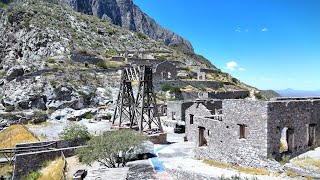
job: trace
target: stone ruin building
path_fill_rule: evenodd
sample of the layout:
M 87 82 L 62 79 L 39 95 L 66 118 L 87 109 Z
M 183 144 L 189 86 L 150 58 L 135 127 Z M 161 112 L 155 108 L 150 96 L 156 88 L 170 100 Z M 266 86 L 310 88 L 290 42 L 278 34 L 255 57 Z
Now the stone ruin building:
M 297 156 L 320 145 L 320 98 L 279 98 L 268 101 L 228 100 L 208 100 L 196 101 L 185 111 L 186 133 L 186 138 L 190 141 L 194 141 L 196 145 L 195 152 L 195 157 L 215 160 L 231 164 L 237 164 L 255 167 L 265 167 L 269 159 L 275 159 L 279 161 L 285 154 L 291 158 Z

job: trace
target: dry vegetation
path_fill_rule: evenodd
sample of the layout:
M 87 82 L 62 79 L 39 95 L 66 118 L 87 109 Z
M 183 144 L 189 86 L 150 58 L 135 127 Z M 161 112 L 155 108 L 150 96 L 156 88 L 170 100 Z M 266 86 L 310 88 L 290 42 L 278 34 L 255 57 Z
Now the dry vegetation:
M 304 158 L 299 158 L 291 162 L 294 164 L 304 169 L 316 169 L 317 172 L 320 173 L 320 160 L 310 159 L 312 158 L 306 157 Z
M 228 165 L 224 163 L 211 160 L 206 159 L 202 161 L 204 162 L 204 163 L 209 165 L 212 166 L 225 169 L 229 167 Z
M 49 180 L 47 179 L 54 180 L 58 180 L 62 179 L 63 170 L 64 166 L 64 162 L 61 156 L 54 161 L 48 162 L 46 167 L 43 168 L 40 172 L 41 175 L 40 176 L 38 179 L 39 180 Z
M 233 168 L 242 173 L 257 175 L 270 175 L 270 171 L 266 169 L 258 168 L 250 168 L 238 166 L 236 167 L 232 167 L 227 164 L 220 162 L 206 159 L 202 161 L 204 162 L 204 163 L 209 165 L 212 166 L 224 169 L 231 168 Z
M 23 143 L 32 142 L 36 142 L 39 140 L 35 137 L 21 125 L 12 125 L 1 133 L 0 134 L 0 148 L 11 148 L 16 146 L 16 144 Z
M 268 176 L 270 175 L 270 171 L 266 169 L 258 168 L 250 168 L 244 167 L 238 166 L 240 167 L 236 167 L 236 171 L 237 170 L 240 172 L 249 174 L 258 175 L 268 175 Z
M 13 170 L 13 166 L 7 164 L 7 165 L 4 166 L 0 168 L 0 176 L 4 176 L 8 173 L 12 172 Z

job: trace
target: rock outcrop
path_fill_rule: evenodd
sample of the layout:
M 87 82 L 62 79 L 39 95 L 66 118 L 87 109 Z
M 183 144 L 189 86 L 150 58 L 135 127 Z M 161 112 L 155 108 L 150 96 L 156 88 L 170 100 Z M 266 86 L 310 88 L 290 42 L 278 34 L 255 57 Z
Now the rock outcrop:
M 192 50 L 194 50 L 190 42 L 173 32 L 169 30 L 164 28 L 157 23 L 140 9 L 137 5 L 134 4 L 132 0 L 60 0 L 64 3 L 67 4 L 75 10 L 81 12 L 99 17 L 105 19 L 109 19 L 113 24 L 121 26 L 132 31 L 138 32 L 142 32 L 150 37 L 155 40 L 162 41 L 167 45 L 180 44 L 184 44 Z

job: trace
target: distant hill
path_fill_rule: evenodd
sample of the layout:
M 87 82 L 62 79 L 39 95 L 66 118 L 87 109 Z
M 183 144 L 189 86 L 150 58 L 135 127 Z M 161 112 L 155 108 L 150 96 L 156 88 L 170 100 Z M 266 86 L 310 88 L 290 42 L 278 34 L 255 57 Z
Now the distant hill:
M 320 96 L 320 90 L 309 91 L 305 90 L 298 90 L 290 89 L 287 89 L 283 90 L 277 90 L 275 91 L 281 95 L 281 96 L 286 97 L 297 97 L 314 96 Z
M 261 94 L 268 99 L 279 97 L 281 97 L 281 95 L 275 91 L 273 90 L 261 90 Z

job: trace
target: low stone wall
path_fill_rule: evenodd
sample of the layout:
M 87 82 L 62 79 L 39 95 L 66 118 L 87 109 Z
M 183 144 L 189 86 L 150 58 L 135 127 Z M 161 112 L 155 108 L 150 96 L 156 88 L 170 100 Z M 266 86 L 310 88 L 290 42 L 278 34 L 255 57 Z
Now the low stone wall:
M 163 81 L 154 82 L 155 90 L 157 91 L 161 90 L 163 86 L 183 87 L 190 85 L 194 87 L 208 87 L 213 89 L 217 89 L 220 88 L 220 84 L 218 82 L 214 81 L 191 81 L 173 80 Z
M 210 92 L 208 93 L 208 97 L 214 99 L 238 99 L 247 97 L 251 94 L 250 93 L 249 91 L 229 91 L 225 92 Z
M 17 144 L 16 146 L 17 148 L 22 147 L 26 147 L 39 146 L 43 146 L 48 145 L 54 143 L 56 144 L 52 145 L 55 147 L 53 148 L 65 148 L 81 146 L 85 144 L 85 141 L 83 140 L 71 140 L 67 141 L 63 140 L 60 140 L 56 141 L 49 141 L 41 142 L 29 143 L 25 143 Z
M 76 148 L 64 148 L 66 149 L 61 149 L 44 151 L 29 153 L 20 154 L 16 155 L 14 166 L 13 177 L 12 179 L 17 180 L 19 180 L 23 178 L 30 173 L 33 172 L 37 171 L 41 169 L 45 161 L 52 161 L 59 157 L 63 156 L 68 157 L 75 155 L 76 151 Z
M 93 64 L 95 65 L 99 63 L 99 62 L 103 62 L 103 60 L 95 57 L 96 56 L 86 55 L 75 53 L 73 52 L 71 55 L 71 59 L 76 62 L 83 63 Z

